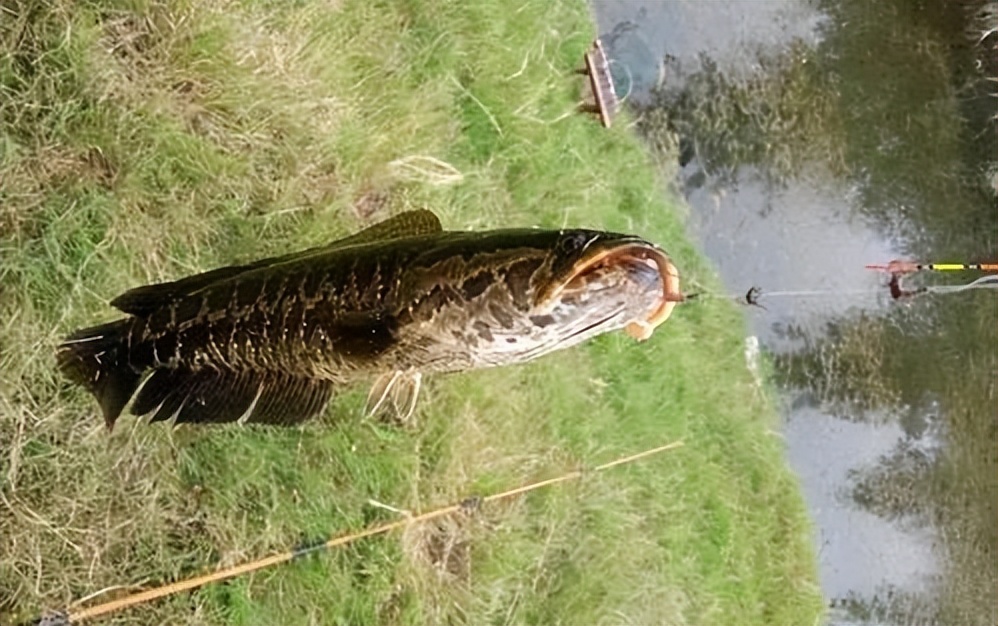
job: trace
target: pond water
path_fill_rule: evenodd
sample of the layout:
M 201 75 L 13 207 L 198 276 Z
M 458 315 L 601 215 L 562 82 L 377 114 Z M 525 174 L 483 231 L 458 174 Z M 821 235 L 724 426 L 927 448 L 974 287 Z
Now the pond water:
M 913 0 L 594 1 L 594 10 L 618 87 L 641 118 L 638 128 L 652 145 L 681 152 L 674 188 L 690 205 L 689 230 L 714 263 L 729 295 L 739 295 L 758 285 L 762 307 L 745 307 L 750 329 L 771 361 L 779 393 L 789 462 L 798 474 L 816 528 L 815 543 L 831 624 L 998 624 L 998 530 L 994 523 L 998 501 L 998 292 L 984 290 L 892 300 L 885 276 L 863 266 L 895 259 L 980 262 L 997 258 L 995 195 L 998 187 L 995 123 L 996 57 L 998 2 L 933 2 Z M 978 273 L 914 276 L 910 284 L 960 284 L 978 278 Z

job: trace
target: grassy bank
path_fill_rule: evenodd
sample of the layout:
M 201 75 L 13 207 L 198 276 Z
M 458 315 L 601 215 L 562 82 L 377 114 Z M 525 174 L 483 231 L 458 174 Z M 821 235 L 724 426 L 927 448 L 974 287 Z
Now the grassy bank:
M 812 624 L 821 611 L 803 506 L 783 461 L 773 413 L 743 365 L 738 312 L 723 304 L 686 305 L 644 345 L 615 335 L 526 366 L 431 379 L 413 424 L 399 427 L 361 419 L 363 388 L 344 393 L 321 419 L 298 430 L 165 428 L 124 421 L 109 437 L 90 398 L 54 373 L 54 346 L 69 329 L 113 318 L 106 301 L 131 286 L 322 243 L 408 207 L 433 207 L 448 228 L 583 225 L 635 232 L 666 245 L 684 274 L 703 277 L 707 270 L 686 240 L 639 143 L 623 126 L 608 132 L 573 111 L 581 82 L 571 72 L 595 33 L 583 2 L 406 2 L 173 2 L 56 2 L 4 3 L 0 29 L 0 623 L 120 585 L 150 584 L 257 557 L 312 537 L 395 517 L 370 500 L 418 511 L 556 474 L 678 438 L 687 445 L 662 457 L 462 517 L 421 527 L 135 609 L 106 623 L 523 623 Z

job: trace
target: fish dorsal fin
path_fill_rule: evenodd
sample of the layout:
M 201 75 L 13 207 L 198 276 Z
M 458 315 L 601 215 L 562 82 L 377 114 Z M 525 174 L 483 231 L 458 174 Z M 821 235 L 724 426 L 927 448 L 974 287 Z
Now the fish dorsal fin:
M 194 292 L 213 283 L 235 276 L 258 266 L 256 263 L 243 266 L 227 266 L 185 278 L 177 281 L 147 285 L 131 289 L 113 299 L 110 304 L 125 313 L 138 316 L 145 316 L 150 314 L 161 307 L 169 304 L 177 298 Z
M 285 263 L 348 246 L 437 233 L 442 232 L 442 226 L 437 216 L 429 210 L 421 209 L 402 213 L 377 223 L 357 233 L 321 246 L 285 255 L 267 258 L 249 264 L 228 266 L 184 278 L 176 281 L 143 286 L 132 289 L 116 297 L 110 304 L 125 313 L 138 316 L 145 316 L 180 297 L 192 294 L 214 283 L 226 280 L 245 272 L 281 263 Z
M 404 212 L 375 224 L 348 237 L 332 242 L 322 249 L 332 249 L 350 245 L 439 233 L 443 230 L 439 218 L 431 211 L 423 209 Z

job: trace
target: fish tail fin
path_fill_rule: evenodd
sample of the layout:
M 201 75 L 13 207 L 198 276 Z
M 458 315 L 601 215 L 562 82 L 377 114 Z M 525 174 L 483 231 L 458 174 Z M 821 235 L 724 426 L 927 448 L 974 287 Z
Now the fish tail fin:
M 101 408 L 107 426 L 110 430 L 137 388 L 143 372 L 132 367 L 127 358 L 127 337 L 130 321 L 125 319 L 73 332 L 57 349 L 57 359 L 59 370 L 70 380 L 87 388 L 96 398 Z

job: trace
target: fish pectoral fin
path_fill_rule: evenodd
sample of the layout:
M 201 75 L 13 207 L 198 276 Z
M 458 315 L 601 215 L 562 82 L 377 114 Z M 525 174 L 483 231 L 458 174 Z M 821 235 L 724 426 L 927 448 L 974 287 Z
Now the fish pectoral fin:
M 421 387 L 421 373 L 414 371 L 405 372 L 401 371 L 393 371 L 380 375 L 369 392 L 365 411 L 365 415 L 369 417 L 384 416 L 392 421 L 405 422 L 413 415 Z
M 421 372 L 409 372 L 394 387 L 391 394 L 392 404 L 395 411 L 395 415 L 398 420 L 403 423 L 408 421 L 414 412 L 421 387 Z
M 140 389 L 130 411 L 136 416 L 150 415 L 153 422 L 174 419 L 176 423 L 223 423 L 227 422 L 256 423 L 290 426 L 300 423 L 320 413 L 325 407 L 332 395 L 333 385 L 328 381 L 305 378 L 274 372 L 238 372 L 206 368 L 198 370 L 178 368 L 156 370 Z
M 383 374 L 378 377 L 372 385 L 367 397 L 365 409 L 365 416 L 372 417 L 381 411 L 390 400 L 390 393 L 396 382 L 403 374 L 401 371 L 391 371 Z

